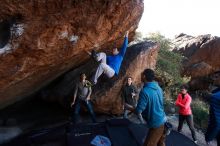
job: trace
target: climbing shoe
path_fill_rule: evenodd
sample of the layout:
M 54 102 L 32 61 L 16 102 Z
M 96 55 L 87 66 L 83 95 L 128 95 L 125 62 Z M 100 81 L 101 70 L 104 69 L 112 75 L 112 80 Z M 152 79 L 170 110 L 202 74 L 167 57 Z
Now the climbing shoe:
M 98 61 L 98 56 L 96 51 L 94 50 L 92 50 L 91 52 L 91 56 L 97 63 Z

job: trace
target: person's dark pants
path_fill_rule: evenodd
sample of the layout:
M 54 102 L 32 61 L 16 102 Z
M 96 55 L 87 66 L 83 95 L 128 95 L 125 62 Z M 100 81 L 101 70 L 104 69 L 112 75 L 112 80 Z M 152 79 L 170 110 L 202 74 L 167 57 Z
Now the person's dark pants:
M 220 146 L 220 132 L 219 132 L 216 138 L 217 138 L 217 146 Z
M 126 103 L 124 105 L 124 111 L 123 118 L 127 118 L 126 119 L 128 118 L 128 113 L 132 111 L 130 110 L 136 107 L 135 105 L 131 105 Z M 140 123 L 144 124 L 145 123 L 143 118 L 141 114 L 138 114 L 137 116 L 140 122 Z
M 150 128 L 148 132 L 148 134 L 146 138 L 143 146 L 165 146 L 165 143 L 166 135 L 164 131 L 164 125 L 159 126 L 161 127 L 155 128 Z
M 124 118 L 128 118 L 128 113 L 132 111 L 130 110 L 136 107 L 135 106 L 125 103 L 124 106 L 124 112 L 123 116 Z
M 89 112 L 93 122 L 96 122 L 95 114 L 93 109 L 92 104 L 90 100 L 89 101 L 79 100 L 80 99 L 76 100 L 76 102 L 73 108 L 74 112 L 73 110 L 73 116 L 72 114 L 73 118 L 73 122 L 76 123 L 78 121 L 81 107 L 82 105 L 86 106 L 87 110 L 88 108 L 88 112 Z
M 188 126 L 191 132 L 193 140 L 196 141 L 197 140 L 194 126 L 193 121 L 193 116 L 191 115 L 179 115 L 179 119 L 178 132 L 181 132 L 183 125 L 184 121 L 186 120 Z

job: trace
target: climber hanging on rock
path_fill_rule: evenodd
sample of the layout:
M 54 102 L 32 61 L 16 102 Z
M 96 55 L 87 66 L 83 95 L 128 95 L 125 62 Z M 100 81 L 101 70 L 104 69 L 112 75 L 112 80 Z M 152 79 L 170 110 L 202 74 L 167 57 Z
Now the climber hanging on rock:
M 118 75 L 119 73 L 120 67 L 123 60 L 124 56 L 125 55 L 128 43 L 128 32 L 129 34 L 128 30 L 125 35 L 124 42 L 120 51 L 118 51 L 118 49 L 116 47 L 112 49 L 112 55 L 108 56 L 107 57 L 105 52 L 96 53 L 93 49 L 92 52 L 87 52 L 91 57 L 100 63 L 95 73 L 92 78 L 93 85 L 94 84 L 96 84 L 99 77 L 104 73 L 108 78 L 112 78 L 114 75 Z

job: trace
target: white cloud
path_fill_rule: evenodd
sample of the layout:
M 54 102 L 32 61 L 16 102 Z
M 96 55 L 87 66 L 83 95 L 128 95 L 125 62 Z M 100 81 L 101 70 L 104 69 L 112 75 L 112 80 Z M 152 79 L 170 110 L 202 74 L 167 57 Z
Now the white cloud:
M 145 34 L 151 32 L 159 31 L 164 35 L 171 38 L 178 34 L 182 32 L 191 35 L 210 34 L 220 36 L 220 21 L 219 17 L 220 13 L 219 4 L 220 6 L 220 0 L 144 0 L 145 9 L 138 30 Z

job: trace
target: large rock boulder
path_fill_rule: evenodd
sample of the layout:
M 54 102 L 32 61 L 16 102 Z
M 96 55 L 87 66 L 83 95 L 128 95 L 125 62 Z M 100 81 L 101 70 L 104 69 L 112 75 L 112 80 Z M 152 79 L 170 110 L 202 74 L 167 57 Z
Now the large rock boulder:
M 133 77 L 134 83 L 140 86 L 141 80 L 141 73 L 144 69 L 149 68 L 154 69 L 156 64 L 157 56 L 159 48 L 158 45 L 152 42 L 144 42 L 137 44 L 133 45 L 128 48 L 121 67 L 119 75 L 109 79 L 103 75 L 101 77 L 98 81 L 98 84 L 93 87 L 93 93 L 91 97 L 94 104 L 95 110 L 98 112 L 112 114 L 120 114 L 122 111 L 122 100 L 120 96 L 121 89 L 125 82 L 126 77 L 131 76 Z M 42 90 L 38 96 L 42 97 L 46 100 L 53 101 L 57 101 L 66 107 L 70 107 L 70 103 L 72 102 L 73 93 L 74 89 L 74 84 L 78 81 L 80 73 L 85 73 L 89 78 L 93 74 L 95 70 L 97 65 L 91 60 L 85 64 L 65 74 L 66 75 L 50 84 L 49 86 Z
M 189 76 L 191 77 L 191 81 L 190 83 L 191 87 L 192 87 L 197 90 L 200 89 L 207 89 L 210 84 L 211 83 L 216 80 L 216 81 L 220 80 L 216 77 L 217 72 L 220 71 L 220 58 L 219 60 L 220 52 L 220 38 L 218 37 L 213 36 L 209 35 L 204 35 L 196 37 L 189 36 L 184 34 L 179 34 L 181 35 L 177 36 L 174 42 L 178 47 L 176 47 L 173 51 L 179 52 L 183 54 L 186 58 L 183 62 L 183 68 L 182 75 Z
M 131 38 L 134 34 L 134 31 L 137 27 L 143 11 L 144 6 L 142 0 L 88 0 L 81 1 L 79 0 L 64 0 L 28 1 L 12 0 L 14 1 L 5 0 L 1 0 L 0 9 L 0 26 L 2 23 L 3 28 L 8 28 L 5 24 L 10 25 L 10 35 L 6 30 L 4 33 L 7 37 L 5 40 L 1 41 L 0 56 L 0 108 L 2 108 L 32 94 L 48 84 L 55 79 L 72 68 L 75 68 L 84 63 L 89 57 L 83 52 L 86 50 L 90 50 L 94 48 L 99 49 L 109 49 L 114 42 L 120 42 L 126 30 L 130 30 Z M 2 47 L 6 42 L 10 42 L 6 46 Z

